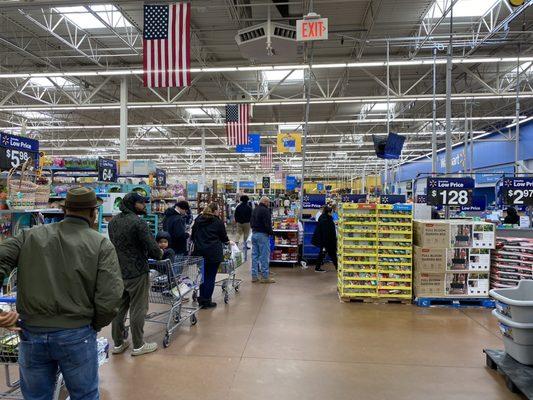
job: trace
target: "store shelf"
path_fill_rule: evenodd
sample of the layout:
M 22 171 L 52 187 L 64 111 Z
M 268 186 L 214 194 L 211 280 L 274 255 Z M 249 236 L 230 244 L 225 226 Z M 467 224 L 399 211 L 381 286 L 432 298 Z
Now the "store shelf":
M 279 260 L 271 259 L 270 262 L 279 263 L 287 263 L 294 264 L 298 263 L 298 260 Z
M 294 245 L 282 244 L 274 244 L 275 247 L 292 248 L 298 248 L 298 245 Z
M 298 233 L 298 230 L 296 229 L 273 229 L 273 232 L 277 232 L 294 233 Z

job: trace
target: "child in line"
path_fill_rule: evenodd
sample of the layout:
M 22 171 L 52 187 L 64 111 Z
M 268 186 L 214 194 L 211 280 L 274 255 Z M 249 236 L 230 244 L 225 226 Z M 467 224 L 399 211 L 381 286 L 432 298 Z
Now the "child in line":
M 176 255 L 173 249 L 169 248 L 170 236 L 169 232 L 163 231 L 159 231 L 156 236 L 156 240 L 159 245 L 159 248 L 164 251 L 163 252 L 162 260 L 169 260 L 173 263 L 175 262 L 176 256 Z

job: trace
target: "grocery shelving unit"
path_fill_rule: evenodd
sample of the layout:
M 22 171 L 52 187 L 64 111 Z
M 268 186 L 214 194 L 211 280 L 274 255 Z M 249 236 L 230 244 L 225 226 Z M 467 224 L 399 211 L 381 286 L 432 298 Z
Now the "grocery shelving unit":
M 295 219 L 287 218 L 283 218 L 279 219 L 275 219 L 273 223 L 273 250 L 271 253 L 270 263 L 275 263 L 286 264 L 294 266 L 298 263 L 298 224 Z
M 378 298 L 412 299 L 412 294 L 413 222 L 413 207 L 409 204 L 396 204 L 392 205 L 380 204 L 377 207 L 377 218 L 378 228 L 377 232 L 378 250 Z
M 340 207 L 338 250 L 339 258 L 338 287 L 339 295 L 342 300 L 363 299 L 381 299 L 382 301 L 397 300 L 408 302 L 412 299 L 412 242 L 413 238 L 412 223 L 412 206 L 407 204 L 385 205 L 369 203 L 365 204 L 342 203 Z

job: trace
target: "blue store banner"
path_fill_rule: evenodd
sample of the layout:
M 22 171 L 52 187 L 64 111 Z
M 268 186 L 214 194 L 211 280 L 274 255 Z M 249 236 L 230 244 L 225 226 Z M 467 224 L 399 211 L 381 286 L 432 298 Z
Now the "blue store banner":
M 326 203 L 326 195 L 318 194 L 311 194 L 309 195 L 307 194 L 303 196 L 302 207 L 304 209 L 319 209 L 323 207 Z
M 494 184 L 499 180 L 505 175 L 510 176 L 514 175 L 514 165 L 502 165 L 504 166 L 499 166 L 491 168 L 484 169 L 476 172 L 475 179 L 477 185 L 484 184 Z
M 317 190 L 319 191 L 323 191 L 324 189 L 324 184 L 322 183 L 317 183 Z
M 35 168 L 39 168 L 39 141 L 34 139 L 8 134 L 0 131 L 0 169 L 5 170 L 13 168 L 17 168 L 29 159 L 33 159 Z
M 487 206 L 487 200 L 486 196 L 482 195 L 481 196 L 475 195 L 474 195 L 472 199 L 472 205 L 468 206 L 461 206 L 459 210 L 469 212 L 478 211 L 482 211 L 486 210 Z
M 427 204 L 435 206 L 468 206 L 472 205 L 473 190 L 475 185 L 474 179 L 469 177 L 465 178 L 436 178 L 432 177 L 427 179 Z
M 255 182 L 253 181 L 240 181 L 239 184 L 239 189 L 254 189 L 255 187 Z M 237 183 L 234 183 L 234 187 L 237 187 Z
M 248 137 L 248 144 L 242 145 L 244 144 L 237 145 L 236 148 L 236 152 L 239 153 L 260 153 L 261 143 L 261 138 L 260 134 L 249 134 Z
M 503 178 L 503 181 L 501 191 L 505 204 L 519 206 L 528 206 L 533 205 L 533 177 L 515 177 L 513 178 Z
M 406 201 L 406 196 L 404 195 L 380 195 L 380 203 L 383 204 L 388 204 L 405 203 Z
M 296 176 L 288 176 L 290 175 L 286 176 L 286 190 L 294 190 L 297 188 L 298 184 L 298 182 Z
M 367 198 L 367 194 L 346 194 L 341 196 L 341 202 L 348 203 L 355 203 L 366 202 Z

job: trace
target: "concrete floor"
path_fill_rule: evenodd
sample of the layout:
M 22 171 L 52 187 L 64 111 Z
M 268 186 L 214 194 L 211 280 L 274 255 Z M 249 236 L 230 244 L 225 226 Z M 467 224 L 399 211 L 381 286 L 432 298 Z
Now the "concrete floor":
M 343 304 L 336 297 L 335 273 L 317 274 L 312 271 L 276 269 L 278 283 L 271 285 L 251 284 L 247 275 L 239 294 L 226 305 L 220 302 L 217 309 L 200 311 L 198 324 L 192 328 L 186 325 L 177 331 L 169 348 L 138 358 L 125 354 L 113 357 L 100 369 L 102 399 L 126 399 L 131 400 L 193 398 L 205 400 L 292 400 L 297 399 L 434 400 L 519 399 L 508 391 L 501 376 L 486 368 L 482 348 L 502 348 L 497 326 L 487 310 L 428 309 L 405 305 Z M 161 343 L 161 326 L 147 326 L 147 335 Z

